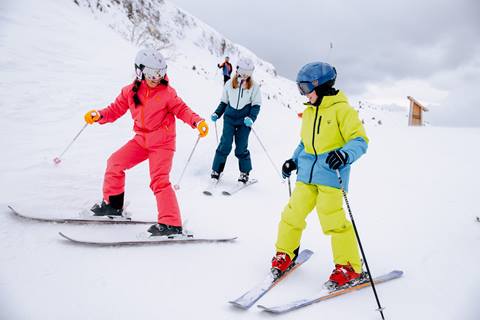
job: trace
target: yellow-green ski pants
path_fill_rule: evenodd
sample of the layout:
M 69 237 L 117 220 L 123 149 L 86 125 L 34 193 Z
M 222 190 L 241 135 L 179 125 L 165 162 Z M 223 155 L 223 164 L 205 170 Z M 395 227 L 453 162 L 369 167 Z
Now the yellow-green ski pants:
M 343 208 L 343 199 L 342 190 L 322 185 L 308 184 L 301 182 L 296 182 L 296 185 L 288 204 L 283 211 L 279 225 L 276 246 L 277 251 L 287 253 L 292 259 L 295 255 L 293 251 L 299 247 L 302 233 L 306 226 L 306 218 L 311 211 L 316 207 L 321 226 L 324 234 L 331 236 L 331 243 L 334 262 L 336 264 L 346 265 L 350 263 L 357 273 L 361 271 L 361 264 L 357 242 L 352 224 L 346 217 Z

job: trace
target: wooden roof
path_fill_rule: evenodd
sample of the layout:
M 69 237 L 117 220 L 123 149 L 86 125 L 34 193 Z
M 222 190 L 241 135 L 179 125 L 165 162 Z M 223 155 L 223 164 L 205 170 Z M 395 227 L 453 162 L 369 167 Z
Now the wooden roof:
M 424 107 L 422 104 L 412 97 L 411 96 L 407 96 L 407 98 L 415 104 L 419 106 L 423 111 L 429 111 L 428 108 Z

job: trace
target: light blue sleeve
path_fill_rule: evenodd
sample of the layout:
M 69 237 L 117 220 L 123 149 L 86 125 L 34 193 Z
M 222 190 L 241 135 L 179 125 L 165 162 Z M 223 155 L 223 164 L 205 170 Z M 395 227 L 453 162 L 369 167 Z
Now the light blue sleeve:
M 252 108 L 251 106 L 250 117 L 253 121 L 256 121 L 256 119 L 260 111 L 261 101 L 261 92 L 260 87 L 256 83 L 252 93 L 251 102 Z
M 358 137 L 356 138 L 351 140 L 344 145 L 341 149 L 343 151 L 347 152 L 349 156 L 349 164 L 351 164 L 357 160 L 364 154 L 366 153 L 368 146 L 368 144 L 363 137 Z
M 261 95 L 261 90 L 259 85 L 257 84 L 255 84 L 255 85 L 252 91 L 253 91 L 252 93 L 251 102 L 252 106 L 256 105 L 260 106 L 262 102 Z
M 293 154 L 292 159 L 297 165 L 298 168 L 298 158 L 300 154 L 304 149 L 304 145 L 302 141 L 300 141 L 299 145 L 298 145 Z

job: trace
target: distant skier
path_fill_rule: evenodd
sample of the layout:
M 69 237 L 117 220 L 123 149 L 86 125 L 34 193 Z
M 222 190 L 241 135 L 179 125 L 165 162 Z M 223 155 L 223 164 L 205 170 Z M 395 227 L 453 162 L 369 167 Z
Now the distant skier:
M 158 224 L 152 225 L 148 230 L 152 236 L 182 234 L 182 223 L 176 196 L 169 180 L 169 175 L 175 150 L 176 139 L 175 116 L 194 128 L 197 128 L 201 137 L 205 137 L 208 132 L 208 126 L 205 121 L 185 104 L 170 85 L 166 74 L 167 66 L 165 59 L 158 50 L 144 49 L 138 52 L 135 61 L 135 70 L 138 78 L 131 84 L 123 88 L 120 94 L 112 104 L 101 110 L 90 110 L 85 115 L 85 121 L 90 124 L 97 122 L 101 124 L 113 122 L 123 115 L 129 110 L 134 121 L 135 136 L 122 147 L 111 155 L 107 162 L 103 186 L 103 201 L 99 204 L 95 204 L 91 209 L 95 216 L 122 216 L 124 203 L 125 177 L 125 171 L 148 159 L 149 163 L 151 181 L 150 186 L 156 198 L 158 213 Z
M 295 188 L 287 205 L 283 211 L 279 225 L 276 246 L 277 253 L 272 260 L 271 268 L 274 275 L 281 275 L 291 267 L 298 253 L 302 233 L 306 226 L 305 218 L 315 207 L 319 218 L 323 233 L 331 237 L 331 244 L 335 268 L 326 284 L 331 289 L 353 284 L 365 280 L 354 230 L 343 209 L 343 199 L 335 169 L 339 171 L 347 189 L 349 179 L 350 165 L 366 152 L 368 144 L 368 138 L 356 111 L 350 106 L 344 93 L 333 88 L 337 74 L 335 68 L 326 63 L 315 62 L 304 65 L 298 73 L 296 81 L 301 94 L 309 98 L 302 116 L 301 140 L 292 157 L 283 164 L 282 171 L 284 178 L 290 177 L 292 171 L 297 170 L 297 180 Z
M 233 70 L 233 68 L 229 61 L 229 57 L 227 56 L 226 55 L 224 62 L 220 64 L 217 64 L 218 68 L 222 69 L 223 74 L 224 78 L 224 85 L 230 78 L 231 74 Z
M 251 128 L 259 113 L 261 102 L 261 92 L 260 87 L 252 78 L 254 67 L 253 61 L 248 58 L 241 58 L 238 63 L 237 70 L 233 78 L 227 82 L 224 86 L 220 104 L 210 118 L 214 122 L 224 114 L 224 119 L 223 132 L 218 146 L 215 155 L 212 167 L 211 179 L 218 180 L 224 169 L 227 158 L 232 149 L 233 138 L 235 140 L 235 155 L 239 161 L 240 176 L 238 181 L 246 184 L 249 178 L 249 173 L 252 169 L 250 154 L 248 147 L 248 140 Z

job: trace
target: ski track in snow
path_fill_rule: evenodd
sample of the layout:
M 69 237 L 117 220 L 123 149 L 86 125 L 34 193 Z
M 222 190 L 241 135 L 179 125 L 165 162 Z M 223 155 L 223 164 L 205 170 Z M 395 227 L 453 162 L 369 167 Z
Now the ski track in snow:
M 57 233 L 97 237 L 141 233 L 146 226 L 80 226 L 30 222 L 15 218 L 7 208 L 8 203 L 26 213 L 67 217 L 87 208 L 100 198 L 106 158 L 132 137 L 132 122 L 128 114 L 114 124 L 88 127 L 66 154 L 58 167 L 51 160 L 59 155 L 83 125 L 83 115 L 88 109 L 105 107 L 133 77 L 132 61 L 137 49 L 71 1 L 7 0 L 0 11 L 0 104 L 1 156 L 0 189 L 0 319 L 102 319 L 191 318 L 199 315 L 211 319 L 264 319 L 265 315 L 255 308 L 245 312 L 233 309 L 226 302 L 239 296 L 262 278 L 270 266 L 280 213 L 288 200 L 287 184 L 282 184 L 255 137 L 251 136 L 250 145 L 254 168 L 253 175 L 261 181 L 231 197 L 203 195 L 216 145 L 213 123 L 209 136 L 201 141 L 177 193 L 187 228 L 203 235 L 232 235 L 240 237 L 233 243 L 112 248 L 91 248 L 72 245 L 60 238 Z M 367 124 L 367 132 L 371 140 L 368 153 L 355 164 L 352 171 L 349 199 L 372 272 L 378 274 L 394 269 L 404 270 L 404 278 L 380 286 L 378 291 L 387 319 L 476 319 L 480 313 L 478 305 L 480 276 L 475 270 L 480 261 L 480 229 L 473 219 L 480 214 L 476 205 L 479 175 L 476 168 L 480 130 L 430 127 L 410 128 L 400 125 L 405 114 L 377 112 L 384 125 Z M 219 59 L 190 44 L 188 38 L 179 47 L 191 60 L 180 58 L 169 62 L 169 74 L 178 93 L 194 110 L 206 118 L 214 111 L 221 94 L 222 80 L 215 67 Z M 329 239 L 322 235 L 316 214 L 311 213 L 301 246 L 316 252 L 310 262 L 290 276 L 258 302 L 265 305 L 276 305 L 314 295 L 320 291 L 332 268 Z M 294 113 L 274 100 L 265 98 L 255 129 L 278 166 L 290 157 L 298 142 L 300 122 Z M 377 319 L 372 291 L 365 290 L 284 315 L 281 319 Z M 138 219 L 153 219 L 156 214 L 155 202 L 150 190 L 147 163 L 128 171 L 126 193 L 130 204 L 129 209 Z M 195 140 L 195 131 L 177 121 L 177 148 L 170 180 L 176 183 Z M 293 100 L 301 100 L 293 84 L 258 70 L 258 78 L 265 79 L 267 95 L 271 87 L 281 90 Z M 238 175 L 237 162 L 232 151 L 226 169 L 224 187 L 234 183 Z M 192 63 L 215 70 L 202 78 L 192 71 Z

